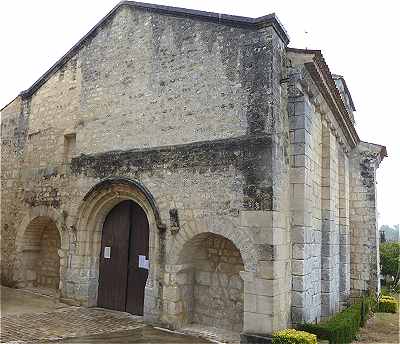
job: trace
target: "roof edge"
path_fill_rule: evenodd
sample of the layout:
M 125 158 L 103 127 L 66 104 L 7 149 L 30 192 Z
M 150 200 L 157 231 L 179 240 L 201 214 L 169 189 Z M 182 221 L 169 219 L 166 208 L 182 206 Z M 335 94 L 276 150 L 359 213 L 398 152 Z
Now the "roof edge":
M 253 29 L 258 29 L 269 26 L 273 26 L 282 40 L 286 45 L 289 43 L 290 39 L 286 30 L 274 12 L 260 17 L 255 18 L 219 13 L 176 7 L 132 1 L 121 1 L 118 5 L 127 5 L 150 12 L 171 15 L 179 17 L 193 18 L 205 21 L 218 23 L 228 25 Z
M 347 139 L 348 139 L 350 145 L 354 148 L 360 141 L 358 134 L 350 118 L 350 116 L 341 96 L 328 66 L 322 54 L 321 50 L 313 50 L 294 48 L 287 47 L 288 52 L 313 55 L 312 62 L 308 62 L 304 63 L 306 68 L 316 83 L 318 87 L 322 87 L 321 92 L 331 99 L 328 103 L 336 119 L 343 129 Z
M 343 121 L 348 128 L 357 143 L 360 139 L 352 121 L 349 112 L 346 107 L 338 89 L 328 66 L 323 56 L 321 51 L 315 55 L 315 60 L 316 64 L 321 71 L 324 78 L 325 78 L 329 88 L 335 100 L 336 105 L 342 121 Z
M 348 88 L 346 81 L 342 75 L 332 74 L 333 79 L 338 79 L 342 80 L 345 91 L 347 94 L 349 98 L 350 105 L 353 111 L 357 111 L 356 110 L 352 96 Z
M 130 6 L 144 11 L 186 18 L 193 18 L 198 20 L 217 23 L 231 26 L 256 30 L 266 27 L 272 26 L 282 41 L 287 45 L 289 42 L 289 37 L 285 29 L 275 14 L 275 13 L 256 18 L 244 17 L 225 14 L 167 6 L 131 1 L 121 1 L 105 16 L 85 35 L 64 55 L 54 64 L 36 81 L 27 89 L 19 93 L 22 98 L 26 98 L 31 96 L 63 65 L 76 53 L 87 40 L 91 38 L 102 25 L 115 14 L 118 9 L 123 6 Z
M 19 95 L 18 95 L 15 97 L 5 105 L 1 108 L 0 109 L 0 113 L 12 103 L 19 97 L 21 96 Z
M 69 50 L 47 70 L 44 74 L 27 89 L 23 91 L 21 91 L 19 95 L 23 98 L 31 97 L 43 84 L 49 80 L 49 78 L 71 58 L 91 36 L 95 34 L 98 28 L 99 28 L 110 18 L 111 18 L 120 7 L 123 2 L 120 2 L 105 16 L 85 35 Z
M 306 68 L 317 85 L 324 97 L 328 97 L 327 101 L 330 108 L 339 124 L 344 131 L 345 135 L 349 141 L 349 144 L 354 148 L 360 141 L 359 137 L 351 121 L 348 113 L 346 109 L 340 96 L 339 92 L 336 87 L 334 80 L 327 78 L 326 72 L 322 71 L 319 65 L 314 62 L 305 63 Z
M 311 49 L 304 49 L 291 47 L 287 47 L 286 50 L 289 52 L 300 53 L 314 55 L 318 54 L 322 54 L 321 50 Z

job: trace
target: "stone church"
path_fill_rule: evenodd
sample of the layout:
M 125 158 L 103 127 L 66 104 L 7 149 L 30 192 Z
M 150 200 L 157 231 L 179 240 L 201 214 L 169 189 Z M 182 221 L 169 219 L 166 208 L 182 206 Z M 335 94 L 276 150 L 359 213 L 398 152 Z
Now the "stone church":
M 177 329 L 192 325 L 210 326 L 248 334 L 265 334 L 306 321 L 315 322 L 330 316 L 361 295 L 379 292 L 379 270 L 376 192 L 376 170 L 386 153 L 385 146 L 361 141 L 355 128 L 355 106 L 344 78 L 331 72 L 320 51 L 289 48 L 288 34 L 273 13 L 256 19 L 124 1 L 119 4 L 38 80 L 1 110 L 1 284 L 21 288 L 55 289 L 63 302 L 90 307 L 96 306 L 142 315 L 146 321 Z

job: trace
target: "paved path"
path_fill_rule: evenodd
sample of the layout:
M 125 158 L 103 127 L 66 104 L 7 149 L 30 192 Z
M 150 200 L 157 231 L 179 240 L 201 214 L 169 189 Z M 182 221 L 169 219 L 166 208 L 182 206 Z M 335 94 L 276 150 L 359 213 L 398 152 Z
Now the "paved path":
M 31 344 L 58 343 L 105 343 L 211 343 L 195 336 L 189 336 L 162 330 L 144 324 L 141 317 L 134 316 L 127 313 L 112 311 L 99 308 L 74 307 L 61 304 L 53 299 L 28 292 L 2 287 L 1 322 L 0 343 L 18 344 L 27 343 Z
M 125 315 L 119 315 L 105 310 L 97 309 L 91 309 L 80 307 L 68 307 L 68 308 L 42 313 L 28 313 L 2 316 L 1 323 L 1 338 L 2 342 L 18 341 L 27 341 L 56 339 L 68 337 L 75 337 L 116 331 L 129 330 L 145 326 Z
M 28 313 L 17 315 L 2 316 L 1 333 L 1 343 L 28 343 L 32 344 L 41 343 L 152 343 L 210 343 L 203 339 L 183 335 L 154 328 L 146 325 L 139 319 L 124 313 L 114 312 L 102 309 L 75 307 L 68 307 L 70 308 L 41 313 Z
M 46 342 L 45 344 L 56 344 L 60 343 L 71 344 L 73 343 L 78 344 L 88 343 L 105 344 L 119 343 L 120 344 L 126 343 L 157 344 L 176 344 L 174 343 L 190 344 L 211 343 L 202 339 L 165 331 L 149 326 L 144 326 L 139 328 L 132 330 L 96 335 L 68 339 L 57 341 Z
M 20 314 L 38 312 L 46 312 L 51 311 L 62 308 L 70 307 L 57 301 L 54 297 L 44 296 L 39 295 L 31 291 L 27 291 L 18 289 L 9 288 L 1 286 L 0 290 L 1 298 L 1 316 L 16 314 Z

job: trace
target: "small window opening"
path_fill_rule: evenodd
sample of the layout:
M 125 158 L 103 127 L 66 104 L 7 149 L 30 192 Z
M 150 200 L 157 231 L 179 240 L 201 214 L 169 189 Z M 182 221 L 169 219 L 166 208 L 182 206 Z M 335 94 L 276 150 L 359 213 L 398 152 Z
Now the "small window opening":
M 64 135 L 64 160 L 66 161 L 70 161 L 75 154 L 76 144 L 76 134 L 74 133 L 70 133 L 72 134 L 68 134 Z

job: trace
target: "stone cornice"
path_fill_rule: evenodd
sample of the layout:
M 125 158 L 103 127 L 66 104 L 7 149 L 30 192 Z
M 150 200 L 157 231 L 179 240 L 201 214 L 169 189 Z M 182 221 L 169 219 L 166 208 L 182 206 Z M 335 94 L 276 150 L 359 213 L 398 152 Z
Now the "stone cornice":
M 291 91 L 298 95 L 306 95 L 311 103 L 315 108 L 316 112 L 321 115 L 321 119 L 328 127 L 332 135 L 336 137 L 338 144 L 341 146 L 344 153 L 349 153 L 356 146 L 351 144 L 345 134 L 342 127 L 341 127 L 333 114 L 329 105 L 324 96 L 308 71 L 302 64 L 292 69 L 290 80 L 291 85 L 295 88 Z
M 378 144 L 368 142 L 360 141 L 359 146 L 358 144 L 358 149 L 360 152 L 365 151 L 363 152 L 368 152 L 374 156 L 375 157 L 375 161 L 376 169 L 380 164 L 383 159 L 388 156 L 386 147 Z
M 351 149 L 357 146 L 360 141 L 359 137 L 355 129 L 350 116 L 341 97 L 331 73 L 320 51 L 318 50 L 308 50 L 289 48 L 286 51 L 299 54 L 303 54 L 311 57 L 311 59 L 306 60 L 303 65 L 318 89 L 335 118 L 345 137 Z
M 176 145 L 126 150 L 109 151 L 101 153 L 89 154 L 82 154 L 73 158 L 71 162 L 71 170 L 74 175 L 85 174 L 88 176 L 104 177 L 113 174 L 113 169 L 116 171 L 125 166 L 129 166 L 136 170 L 150 170 L 159 168 L 168 169 L 185 168 L 197 166 L 202 166 L 207 168 L 211 166 L 215 168 L 226 166 L 230 164 L 234 164 L 241 168 L 245 165 L 253 165 L 260 160 L 259 154 L 264 154 L 263 152 L 269 152 L 272 142 L 271 136 L 266 134 L 245 136 L 207 141 L 202 141 Z
M 321 72 L 314 63 L 306 63 L 305 67 L 310 74 L 324 98 L 347 139 L 351 147 L 355 147 L 360 140 L 356 131 L 351 121 L 340 95 L 335 95 L 332 91 L 332 87 L 334 87 L 337 91 L 336 86 L 332 86 L 329 85 L 326 80 L 321 74 Z

